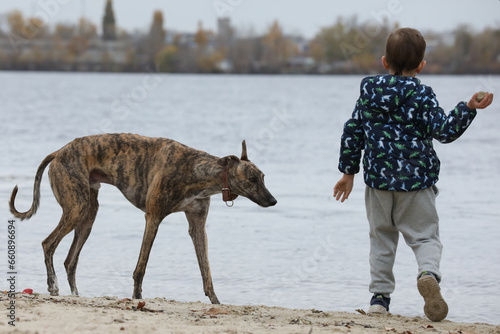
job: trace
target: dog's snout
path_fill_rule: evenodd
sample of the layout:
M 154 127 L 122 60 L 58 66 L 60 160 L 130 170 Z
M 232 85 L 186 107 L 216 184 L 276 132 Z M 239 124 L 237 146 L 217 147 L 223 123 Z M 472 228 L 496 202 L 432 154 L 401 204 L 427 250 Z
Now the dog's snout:
M 273 206 L 277 204 L 277 200 L 273 197 L 269 200 L 269 206 Z

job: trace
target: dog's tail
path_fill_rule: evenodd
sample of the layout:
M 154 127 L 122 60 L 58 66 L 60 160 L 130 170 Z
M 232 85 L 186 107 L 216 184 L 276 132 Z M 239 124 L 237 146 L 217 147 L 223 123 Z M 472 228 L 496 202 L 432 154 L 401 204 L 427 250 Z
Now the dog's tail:
M 50 163 L 54 159 L 57 152 L 53 152 L 44 159 L 38 168 L 35 178 L 33 194 L 33 200 L 31 208 L 26 212 L 19 212 L 15 207 L 14 203 L 18 190 L 18 186 L 16 185 L 13 190 L 10 198 L 9 205 L 11 213 L 17 218 L 22 220 L 31 218 L 36 212 L 39 206 L 40 200 L 40 186 L 43 173 L 45 169 Z

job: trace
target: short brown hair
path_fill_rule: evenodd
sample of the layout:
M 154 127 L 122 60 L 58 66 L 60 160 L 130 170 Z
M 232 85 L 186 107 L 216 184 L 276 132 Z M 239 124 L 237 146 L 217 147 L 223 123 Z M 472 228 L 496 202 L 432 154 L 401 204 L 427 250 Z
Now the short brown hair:
M 426 47 L 426 43 L 422 35 L 418 30 L 410 28 L 401 28 L 394 31 L 387 37 L 386 44 L 386 50 L 385 57 L 390 69 L 394 71 L 396 75 L 402 75 L 403 71 L 415 70 L 423 60 Z

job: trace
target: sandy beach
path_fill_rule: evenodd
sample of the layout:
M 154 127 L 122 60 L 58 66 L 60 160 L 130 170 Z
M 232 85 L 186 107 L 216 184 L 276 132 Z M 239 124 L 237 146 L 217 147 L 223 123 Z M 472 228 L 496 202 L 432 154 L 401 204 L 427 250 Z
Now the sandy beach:
M 106 297 L 95 298 L 66 296 L 54 297 L 41 294 L 17 294 L 15 306 L 15 327 L 9 324 L 8 309 L 10 302 L 6 293 L 1 293 L 0 298 L 5 315 L 0 322 L 0 333 L 160 333 L 330 333 L 334 332 L 357 333 L 455 333 L 459 334 L 488 333 L 500 333 L 500 326 L 480 323 L 457 323 L 445 320 L 437 323 L 420 317 L 406 317 L 393 314 L 385 316 L 371 316 L 363 315 L 361 310 L 355 310 L 351 313 L 341 312 L 329 312 L 313 309 L 290 309 L 278 307 L 255 306 L 214 305 L 197 302 L 186 303 L 162 298 L 134 300 L 128 298 Z

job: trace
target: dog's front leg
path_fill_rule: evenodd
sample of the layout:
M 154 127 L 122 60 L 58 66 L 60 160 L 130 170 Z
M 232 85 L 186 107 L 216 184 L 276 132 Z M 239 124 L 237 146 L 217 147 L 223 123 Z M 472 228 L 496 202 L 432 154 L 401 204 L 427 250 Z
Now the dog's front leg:
M 214 290 L 210 269 L 208 257 L 208 252 L 207 239 L 205 227 L 206 220 L 210 203 L 210 198 L 196 200 L 193 204 L 190 209 L 185 212 L 189 225 L 189 233 L 192 239 L 195 249 L 202 277 L 204 290 L 205 294 L 213 304 L 220 304 Z
M 159 225 L 162 219 L 153 218 L 146 214 L 146 226 L 145 230 L 142 244 L 138 261 L 136 268 L 133 274 L 134 282 L 134 286 L 133 299 L 142 299 L 142 283 L 150 253 L 152 246 L 158 230 Z

